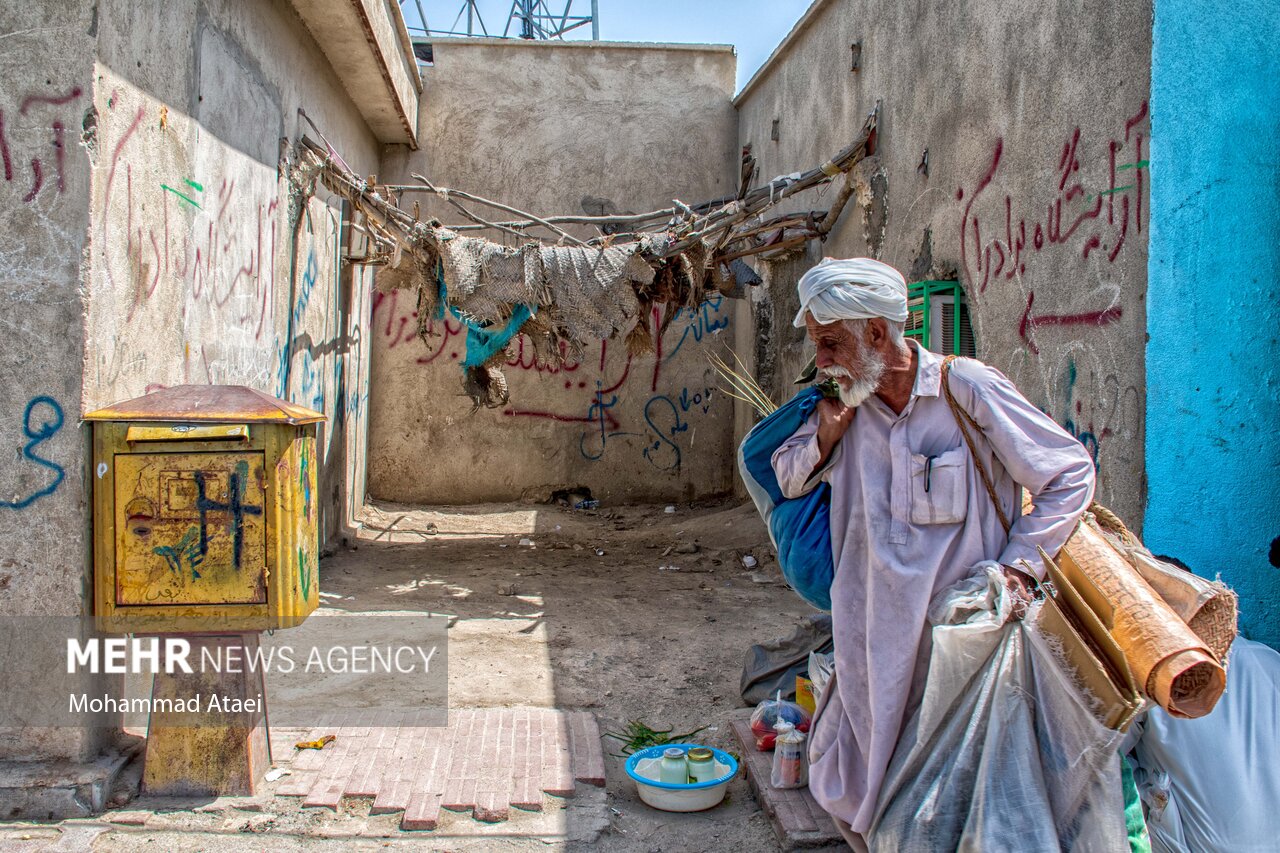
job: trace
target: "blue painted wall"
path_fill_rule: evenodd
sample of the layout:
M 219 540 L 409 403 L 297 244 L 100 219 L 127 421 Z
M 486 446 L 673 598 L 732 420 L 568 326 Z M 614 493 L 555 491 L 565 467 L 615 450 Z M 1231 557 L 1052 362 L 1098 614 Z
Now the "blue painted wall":
M 1148 500 L 1143 539 L 1153 551 L 1178 557 L 1204 576 L 1220 575 L 1241 594 L 1241 627 L 1249 637 L 1280 647 L 1280 465 L 1280 39 L 1280 0 L 1155 0 L 1152 75 L 1151 218 L 1149 258 L 1146 451 Z

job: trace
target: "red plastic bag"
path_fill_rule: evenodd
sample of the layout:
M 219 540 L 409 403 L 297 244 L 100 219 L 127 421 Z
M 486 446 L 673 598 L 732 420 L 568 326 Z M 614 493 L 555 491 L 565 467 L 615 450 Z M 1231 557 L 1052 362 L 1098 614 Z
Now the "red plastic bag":
M 755 736 L 757 749 L 761 751 L 769 751 L 774 749 L 777 733 L 774 726 L 781 720 L 791 724 L 798 731 L 808 733 L 811 722 L 810 715 L 800 706 L 793 702 L 781 700 L 780 690 L 774 699 L 766 699 L 758 704 L 751 717 L 750 723 L 752 731 Z

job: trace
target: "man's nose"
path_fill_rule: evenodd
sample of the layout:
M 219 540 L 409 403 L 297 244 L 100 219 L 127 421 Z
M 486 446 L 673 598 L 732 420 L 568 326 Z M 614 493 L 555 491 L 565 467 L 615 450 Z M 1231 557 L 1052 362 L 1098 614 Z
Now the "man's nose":
M 816 366 L 820 369 L 824 369 L 834 365 L 835 361 L 831 354 L 824 349 L 818 348 L 816 355 Z

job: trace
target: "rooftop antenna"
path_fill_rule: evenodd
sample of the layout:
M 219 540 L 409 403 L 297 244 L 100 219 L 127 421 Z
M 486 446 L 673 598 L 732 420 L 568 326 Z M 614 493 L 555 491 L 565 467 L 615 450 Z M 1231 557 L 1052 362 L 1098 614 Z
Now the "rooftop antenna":
M 544 40 L 563 38 L 564 34 L 588 24 L 592 26 L 592 40 L 599 40 L 598 13 L 598 0 L 590 0 L 590 15 L 573 14 L 574 0 L 564 0 L 563 10 L 558 13 L 554 12 L 546 0 L 513 0 L 507 24 L 503 36 L 510 37 L 513 24 L 519 24 L 518 38 Z
M 500 37 L 539 40 L 562 39 L 566 33 L 591 24 L 592 40 L 599 40 L 598 0 L 589 0 L 590 14 L 574 10 L 575 1 L 581 6 L 583 0 L 513 0 L 507 23 Z M 490 33 L 480 13 L 479 0 L 464 0 L 449 29 L 432 28 L 427 22 L 422 0 L 413 0 L 421 26 L 407 26 L 412 34 L 426 36 L 494 37 L 497 33 Z M 402 10 L 408 0 L 399 0 Z M 465 30 L 461 28 L 465 16 Z

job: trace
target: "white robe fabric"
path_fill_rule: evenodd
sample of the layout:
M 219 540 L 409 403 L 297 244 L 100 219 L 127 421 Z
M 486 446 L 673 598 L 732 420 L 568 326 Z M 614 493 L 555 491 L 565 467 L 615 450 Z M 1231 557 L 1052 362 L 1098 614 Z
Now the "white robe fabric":
M 921 699 L 931 646 L 926 611 L 935 593 L 970 574 L 974 564 L 991 559 L 1044 575 L 1036 547 L 1054 554 L 1065 542 L 1093 497 L 1095 465 L 1082 444 L 1025 399 L 1002 373 L 973 359 L 953 361 L 950 372 L 953 395 L 983 429 L 972 438 L 1014 528 L 1006 535 L 940 387 L 941 357 L 908 341 L 919 357 L 912 395 L 901 415 L 875 396 L 862 404 L 823 471 L 814 473 L 819 457 L 816 414 L 773 454 L 773 466 L 784 495 L 795 498 L 824 481 L 831 485 L 832 548 L 836 572 L 831 590 L 836 672 L 821 698 L 810 739 L 810 790 L 823 808 L 861 834 L 868 830 L 882 781 L 903 726 Z M 1034 512 L 1020 517 L 1020 485 L 1034 495 Z

